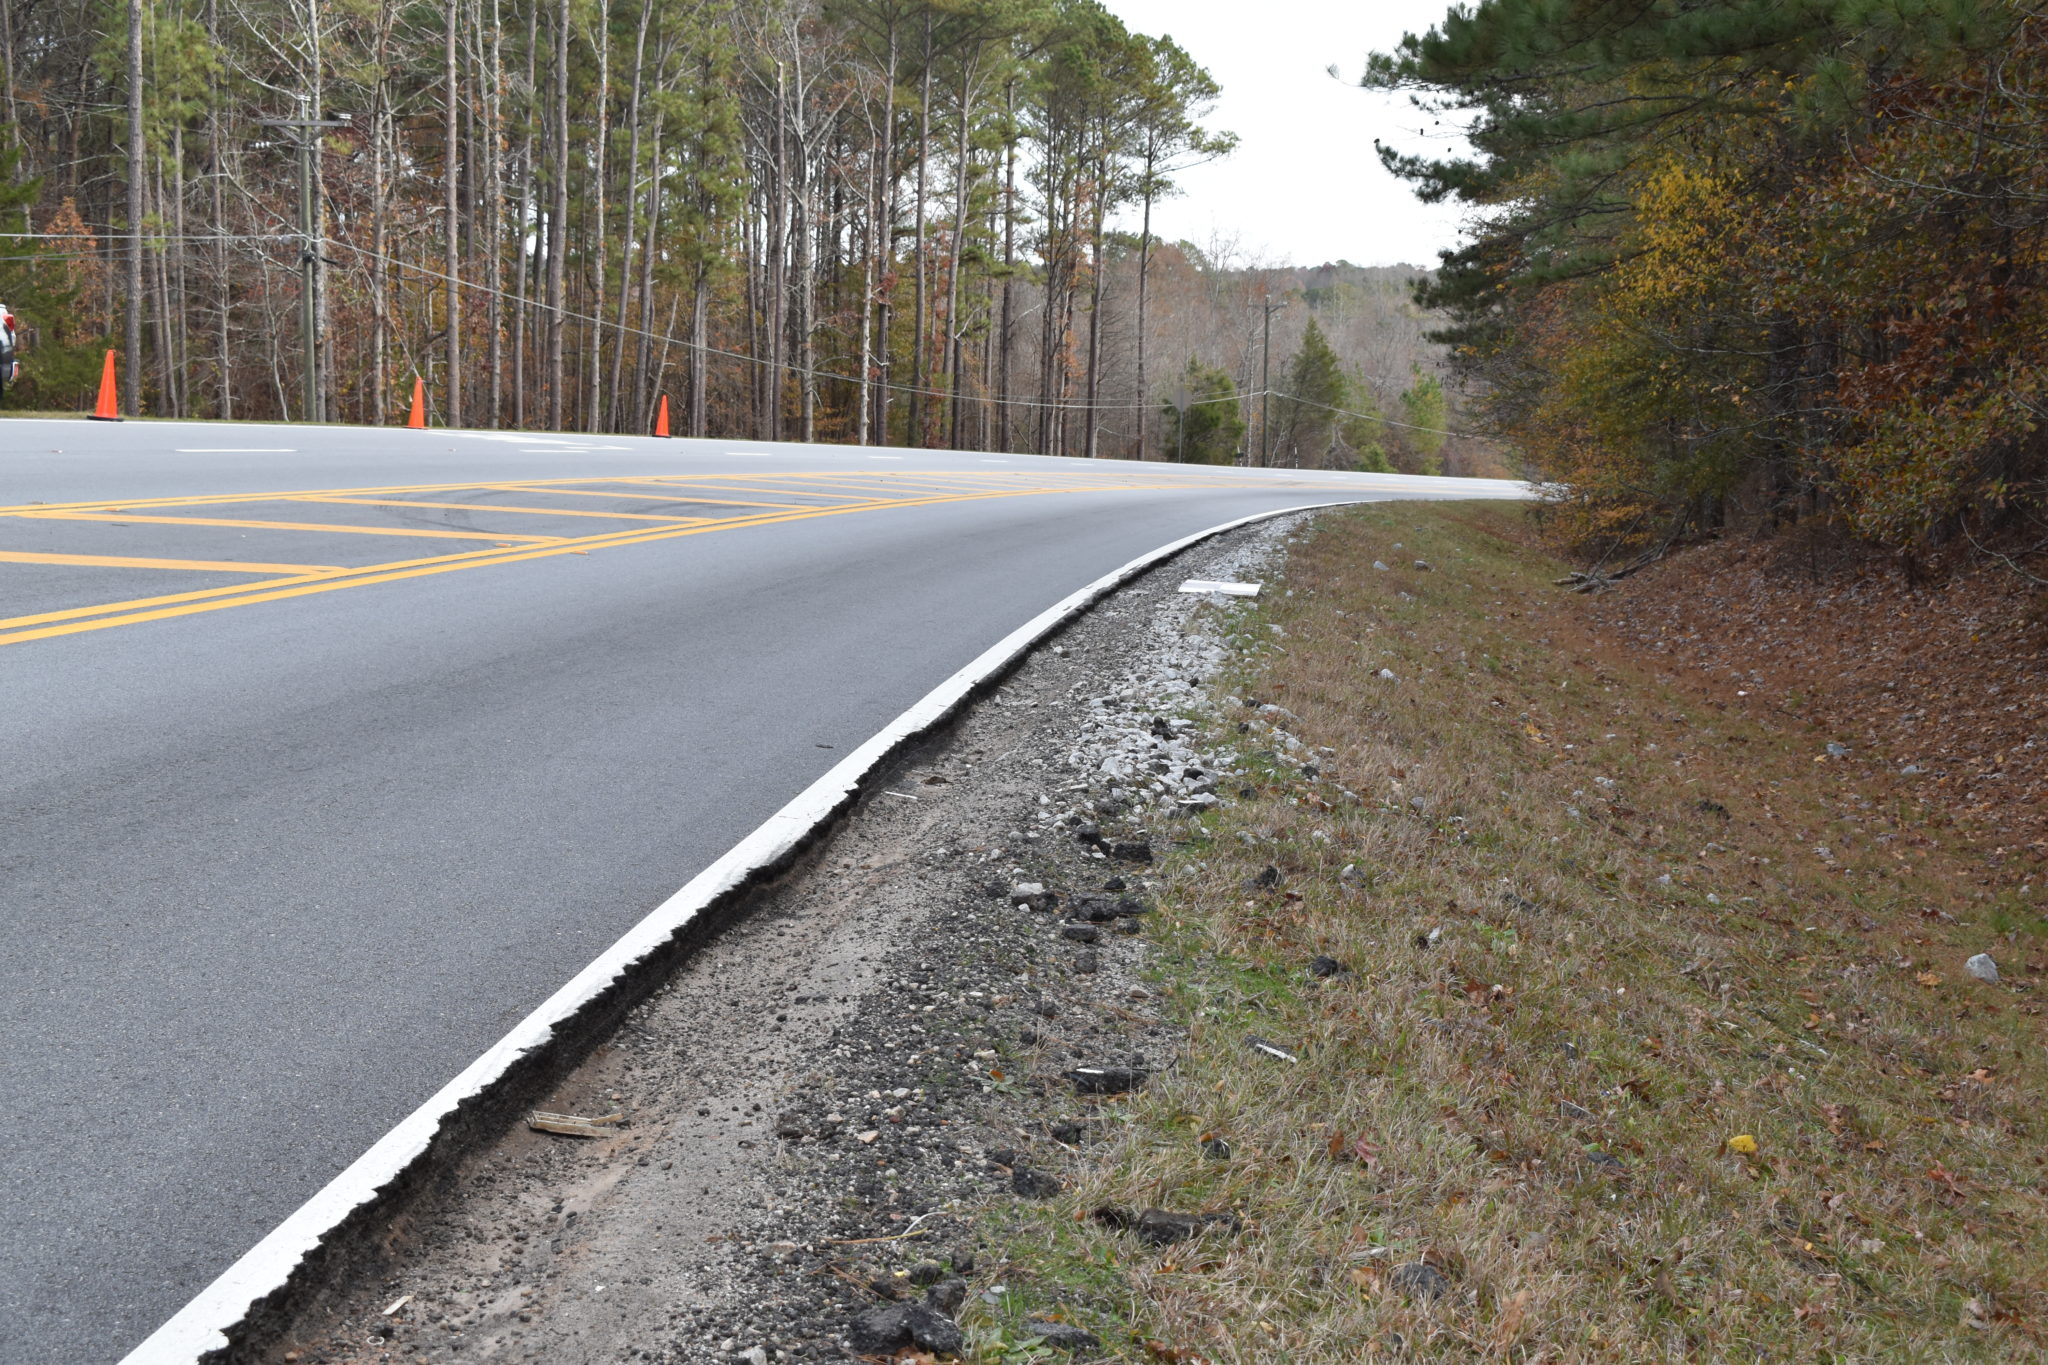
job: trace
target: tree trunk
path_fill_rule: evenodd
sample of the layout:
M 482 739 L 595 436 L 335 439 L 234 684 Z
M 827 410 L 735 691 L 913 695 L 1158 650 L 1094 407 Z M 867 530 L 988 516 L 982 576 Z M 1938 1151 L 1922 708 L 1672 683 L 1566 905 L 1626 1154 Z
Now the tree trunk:
M 444 161 L 444 274 L 446 337 L 446 425 L 459 428 L 463 423 L 459 219 L 459 118 L 461 95 L 457 61 L 457 34 L 462 6 L 449 0 L 444 17 L 444 87 L 446 95 Z
M 596 94 L 597 134 L 593 147 L 592 193 L 594 222 L 591 238 L 592 290 L 588 308 L 590 348 L 587 430 L 602 431 L 601 416 L 603 401 L 602 311 L 606 288 L 608 182 L 606 172 L 607 150 L 610 129 L 609 104 L 610 27 L 607 0 L 597 8 L 599 80 Z
M 692 437 L 703 438 L 709 434 L 706 406 L 708 390 L 706 344 L 709 292 L 708 266 L 699 265 L 694 284 L 691 322 L 690 429 Z
M 1154 195 L 1154 175 L 1156 163 L 1156 141 L 1148 135 L 1145 157 L 1140 249 L 1138 268 L 1136 337 L 1137 405 L 1137 458 L 1142 461 L 1147 455 L 1147 424 L 1150 400 L 1147 365 L 1148 272 L 1149 266 L 1150 224 Z
M 643 0 L 635 44 L 633 77 L 628 111 L 629 133 L 628 159 L 624 177 L 626 229 L 622 252 L 619 292 L 616 315 L 616 333 L 608 384 L 610 405 L 604 425 L 614 430 L 628 423 L 623 400 L 622 378 L 633 277 L 634 253 L 644 240 L 637 226 L 638 177 L 642 137 L 641 118 L 646 40 L 653 0 Z
M 386 394 L 389 384 L 387 351 L 389 338 L 388 259 L 389 246 L 385 148 L 390 113 L 384 102 L 385 83 L 380 68 L 371 118 L 371 148 L 372 152 L 370 298 L 372 319 L 370 371 L 372 423 L 381 426 L 387 421 Z
M 929 325 L 927 283 L 927 179 L 930 139 L 930 114 L 933 66 L 933 18 L 928 8 L 925 15 L 914 216 L 914 311 L 912 335 L 912 363 L 906 445 L 922 448 L 926 443 L 925 433 L 927 372 L 926 363 Z
M 639 398 L 635 428 L 642 431 L 649 429 L 656 400 L 656 387 L 660 376 L 650 367 L 655 300 L 654 277 L 655 243 L 658 239 L 661 211 L 661 187 L 662 141 L 665 111 L 658 108 L 651 137 L 650 173 L 645 216 L 646 245 L 641 256 L 640 309 L 639 341 L 636 359 L 636 388 Z
M 548 227 L 547 301 L 547 380 L 549 387 L 548 420 L 551 430 L 562 430 L 569 410 L 565 403 L 564 334 L 565 285 L 564 256 L 567 244 L 570 148 L 569 123 L 569 43 L 571 16 L 570 0 L 560 0 L 556 18 L 554 88 L 554 192 Z
M 225 169 L 218 76 L 209 76 L 208 132 L 212 229 L 215 235 L 212 254 L 216 278 L 217 357 L 219 392 L 218 416 L 222 420 L 232 420 L 234 411 L 230 337 L 232 293 L 225 225 Z M 204 22 L 210 43 L 218 44 L 218 14 L 215 0 L 207 0 Z
M 790 224 L 790 184 L 788 142 L 788 89 L 784 64 L 778 60 L 775 100 L 774 162 L 772 184 L 766 198 L 768 216 L 763 239 L 765 258 L 764 284 L 767 290 L 765 314 L 767 361 L 763 412 L 765 439 L 779 441 L 782 435 L 781 417 L 786 386 L 788 303 L 787 259 Z
M 996 382 L 997 425 L 996 448 L 1005 453 L 1012 449 L 1010 429 L 1010 398 L 1014 343 L 1014 282 L 1016 214 L 1016 172 L 1019 141 L 1016 131 L 1016 83 L 1013 78 L 1006 86 L 1005 181 L 1003 195 L 1003 254 L 1004 272 L 1002 284 L 998 366 Z
M 488 39 L 487 76 L 483 83 L 487 218 L 485 231 L 486 285 L 487 406 L 483 425 L 494 430 L 502 424 L 504 395 L 503 270 L 505 190 L 503 156 L 503 27 L 499 0 L 491 0 Z
M 960 320 L 960 277 L 966 234 L 970 164 L 969 136 L 973 63 L 963 59 L 959 92 L 959 132 L 956 148 L 956 188 L 953 235 L 948 263 L 946 316 L 947 366 L 950 383 L 950 404 L 947 443 L 953 449 L 962 449 L 962 406 L 964 391 L 963 343 L 964 329 Z
M 877 196 L 880 207 L 876 229 L 878 258 L 876 287 L 881 291 L 876 326 L 876 355 L 879 374 L 874 397 L 875 402 L 874 441 L 884 444 L 888 443 L 892 369 L 890 345 L 894 251 L 892 234 L 896 211 L 893 133 L 894 129 L 894 98 L 899 57 L 897 23 L 892 14 L 887 37 L 886 86 L 880 155 L 876 164 L 881 183 Z
M 128 35 L 127 68 L 128 91 L 127 206 L 129 239 L 127 257 L 124 339 L 125 349 L 122 372 L 125 377 L 123 408 L 128 415 L 141 415 L 141 363 L 143 291 L 143 228 L 146 209 L 144 173 L 142 0 L 128 0 Z
M 1106 152 L 1099 152 L 1091 228 L 1092 277 L 1090 283 L 1089 350 L 1085 385 L 1084 416 L 1085 425 L 1084 448 L 1086 459 L 1098 459 L 1100 426 L 1098 410 L 1100 374 L 1101 313 L 1104 290 L 1104 258 L 1103 241 L 1108 199 L 1108 169 Z M 1107 129 L 1103 133 L 1106 143 Z
M 172 297 L 171 323 L 173 334 L 171 369 L 176 415 L 186 416 L 191 414 L 191 396 L 188 390 L 189 362 L 188 325 L 186 193 L 184 167 L 184 127 L 182 121 L 173 130 L 172 163 L 172 265 L 169 284 Z
M 525 80 L 525 131 L 521 161 L 520 220 L 515 259 L 518 287 L 514 318 L 512 395 L 514 428 L 524 428 L 527 418 L 526 400 L 528 387 L 528 325 L 531 313 L 529 287 L 530 276 L 528 239 L 538 208 L 535 174 L 538 91 L 537 83 L 538 21 L 541 5 L 536 1 L 529 4 Z

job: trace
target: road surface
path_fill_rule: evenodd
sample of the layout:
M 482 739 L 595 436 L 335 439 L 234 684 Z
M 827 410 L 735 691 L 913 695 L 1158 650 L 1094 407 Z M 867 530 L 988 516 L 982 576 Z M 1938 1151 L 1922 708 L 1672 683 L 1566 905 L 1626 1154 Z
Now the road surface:
M 7 912 L 0 921 L 0 1184 L 10 1231 L 0 1242 L 0 1361 L 57 1365 L 115 1360 L 634 922 L 859 743 L 1023 620 L 1154 545 L 1260 510 L 1345 499 L 1504 494 L 1501 484 L 836 447 L 278 426 L 0 421 L 0 848 Z

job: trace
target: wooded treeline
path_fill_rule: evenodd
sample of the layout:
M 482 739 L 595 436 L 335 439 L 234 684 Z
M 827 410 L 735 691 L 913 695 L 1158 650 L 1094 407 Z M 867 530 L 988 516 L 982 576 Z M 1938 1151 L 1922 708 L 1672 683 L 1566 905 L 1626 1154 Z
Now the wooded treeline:
M 12 240 L 0 292 L 34 332 L 33 398 L 77 397 L 93 381 L 102 337 L 123 346 L 129 408 L 155 414 L 296 419 L 309 415 L 301 310 L 310 298 L 319 365 L 311 415 L 365 424 L 401 421 L 418 375 L 436 424 L 645 431 L 667 394 L 677 433 L 1104 455 L 1164 451 L 1162 412 L 1189 361 L 1229 372 L 1231 395 L 1200 398 L 1258 422 L 1244 323 L 1219 300 L 1274 280 L 1155 240 L 1150 209 L 1186 165 L 1227 152 L 1232 139 L 1202 126 L 1217 87 L 1171 40 L 1131 32 L 1093 0 L 459 0 L 445 6 L 373 0 L 4 0 L 5 122 L 17 221 L 39 234 Z M 315 232 L 302 233 L 299 130 L 264 120 L 314 121 Z M 1418 334 L 1401 358 L 1409 374 L 1433 359 Z
M 1480 209 L 1470 243 L 1446 257 L 1424 298 L 1451 313 L 1458 366 L 1487 387 L 1489 416 L 1565 494 L 1571 527 L 1589 547 L 1656 543 L 1739 516 L 1773 524 L 1820 515 L 1907 555 L 1986 534 L 2037 551 L 2048 545 L 2048 47 L 2041 8 L 2030 0 L 1785 0 L 1765 6 L 1722 0 L 1675 6 L 1618 6 L 1593 0 L 1484 0 L 1372 64 L 1367 83 L 1410 90 L 1473 119 L 1470 158 L 1434 160 L 1381 155 L 1428 199 L 1456 196 Z

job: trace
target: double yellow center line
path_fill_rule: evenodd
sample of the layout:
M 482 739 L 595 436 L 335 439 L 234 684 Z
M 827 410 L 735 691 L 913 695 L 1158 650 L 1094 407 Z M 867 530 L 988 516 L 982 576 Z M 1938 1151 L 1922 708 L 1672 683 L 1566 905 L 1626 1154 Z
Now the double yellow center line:
M 516 483 L 448 484 L 0 507 L 0 517 L 245 528 L 310 533 L 336 533 L 492 541 L 493 548 L 358 567 L 102 556 L 0 551 L 0 562 L 272 573 L 287 575 L 254 582 L 0 619 L 0 646 L 426 576 L 698 535 L 882 510 L 1066 492 L 1186 486 L 1157 479 L 1063 478 L 1052 482 L 999 475 L 897 475 L 892 472 L 861 475 L 753 475 L 570 479 Z M 163 514 L 171 510 L 266 502 L 423 509 L 631 520 L 651 524 L 580 537 L 517 535 L 412 526 L 389 527 Z M 753 509 L 732 515 L 709 517 L 456 502 L 394 495 L 485 491 L 613 497 L 622 501 L 659 501 Z M 759 493 L 809 501 L 771 502 L 715 496 L 727 493 Z M 652 486 L 672 490 L 662 495 L 644 491 Z

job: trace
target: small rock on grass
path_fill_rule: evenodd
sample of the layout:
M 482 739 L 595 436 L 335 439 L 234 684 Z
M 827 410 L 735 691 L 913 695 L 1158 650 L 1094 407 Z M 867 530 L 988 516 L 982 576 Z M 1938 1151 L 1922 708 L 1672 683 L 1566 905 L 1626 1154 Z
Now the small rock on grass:
M 1140 1213 L 1132 1226 L 1139 1240 L 1153 1246 L 1164 1246 L 1196 1237 L 1213 1226 L 1234 1232 L 1240 1228 L 1240 1221 L 1235 1213 L 1217 1212 L 1193 1215 L 1172 1213 L 1158 1209 L 1148 1209 Z
M 1999 971 L 1995 961 L 1989 954 L 1979 953 L 1969 958 L 1964 965 L 1967 972 L 1977 979 L 1994 983 L 1999 980 Z
M 1101 1340 L 1094 1334 L 1070 1324 L 1037 1320 L 1026 1321 L 1025 1329 L 1028 1333 L 1039 1338 L 1042 1345 L 1074 1354 L 1099 1352 L 1102 1348 Z
M 1050 910 L 1057 902 L 1057 895 L 1047 890 L 1041 883 L 1029 882 L 1015 884 L 1010 889 L 1009 898 L 1012 905 L 1038 910 Z
M 1309 972 L 1312 977 L 1319 979 L 1328 979 L 1348 974 L 1348 969 L 1338 960 L 1328 956 L 1318 955 L 1309 964 Z
M 856 1318 L 847 1333 L 848 1342 L 857 1352 L 870 1353 L 893 1351 L 908 1344 L 938 1355 L 957 1353 L 965 1345 L 961 1329 L 949 1318 L 922 1303 L 881 1305 L 870 1309 Z
M 1058 1179 L 1048 1174 L 1020 1165 L 1014 1168 L 1011 1184 L 1014 1193 L 1024 1198 L 1052 1198 L 1060 1194 L 1063 1187 Z
M 1082 1067 L 1063 1074 L 1072 1083 L 1077 1094 L 1095 1094 L 1099 1095 L 1127 1093 L 1143 1086 L 1149 1078 L 1149 1073 L 1141 1069 L 1116 1067 Z
M 1451 1286 L 1449 1279 L 1433 1267 L 1421 1262 L 1412 1262 L 1396 1266 L 1389 1275 L 1388 1282 L 1393 1289 L 1412 1299 L 1434 1301 L 1442 1298 L 1450 1292 Z

